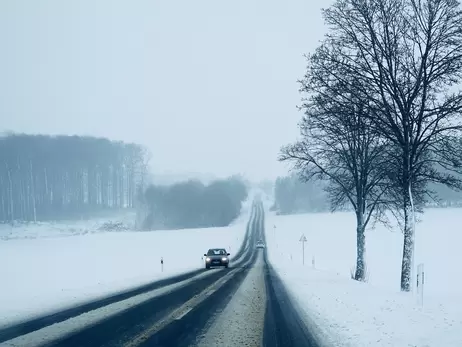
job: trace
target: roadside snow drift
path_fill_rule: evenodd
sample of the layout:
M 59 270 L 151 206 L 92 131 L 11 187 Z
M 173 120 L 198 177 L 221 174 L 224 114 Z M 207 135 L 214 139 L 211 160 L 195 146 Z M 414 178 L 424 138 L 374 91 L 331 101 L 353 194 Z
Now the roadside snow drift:
M 301 313 L 309 325 L 315 322 L 328 345 L 341 346 L 446 347 L 462 347 L 462 295 L 460 273 L 462 254 L 460 250 L 462 235 L 458 229 L 462 222 L 462 209 L 429 209 L 423 216 L 423 221 L 416 226 L 416 264 L 423 263 L 425 270 L 424 302 L 422 307 L 414 293 L 401 293 L 399 289 L 402 243 L 402 234 L 379 226 L 367 233 L 367 247 L 366 251 L 368 278 L 368 283 L 359 283 L 349 278 L 354 267 L 356 250 L 355 221 L 354 215 L 349 213 L 326 213 L 285 216 L 268 215 L 266 221 L 266 235 L 270 261 L 299 305 Z M 299 240 L 302 234 L 306 235 L 305 252 L 305 266 L 302 265 L 302 245 Z
M 59 233 L 44 233 L 45 237 L 40 237 L 41 233 L 33 230 L 32 226 L 28 227 L 27 235 L 34 235 L 34 238 L 0 240 L 0 322 L 0 326 L 9 325 L 34 316 L 52 312 L 58 309 L 70 306 L 159 279 L 203 267 L 202 255 L 211 247 L 226 247 L 232 256 L 239 248 L 243 240 L 250 211 L 250 205 L 246 205 L 240 218 L 231 227 L 143 232 L 128 231 L 122 232 L 107 232 L 92 229 L 93 221 L 87 227 L 79 226 L 77 230 L 89 230 L 84 234 L 71 234 L 76 229 L 73 225 Z M 162 270 L 160 262 L 162 257 L 164 262 Z M 56 237 L 56 235 L 68 235 L 68 237 Z

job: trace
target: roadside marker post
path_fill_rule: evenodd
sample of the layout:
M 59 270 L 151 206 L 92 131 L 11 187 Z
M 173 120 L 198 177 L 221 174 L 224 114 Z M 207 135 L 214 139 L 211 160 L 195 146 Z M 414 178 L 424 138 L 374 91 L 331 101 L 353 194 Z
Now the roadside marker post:
M 161 266 L 161 272 L 163 272 L 163 263 L 164 265 L 163 257 L 161 257 L 161 262 L 160 260 Z
M 417 291 L 419 305 L 423 306 L 423 297 L 424 291 L 425 277 L 424 264 L 420 263 L 417 267 L 416 287 Z
M 307 239 L 305 235 L 303 233 L 302 236 L 301 236 L 299 241 L 302 242 L 302 263 L 304 266 L 305 254 L 305 247 L 304 245 L 306 241 L 307 243 Z

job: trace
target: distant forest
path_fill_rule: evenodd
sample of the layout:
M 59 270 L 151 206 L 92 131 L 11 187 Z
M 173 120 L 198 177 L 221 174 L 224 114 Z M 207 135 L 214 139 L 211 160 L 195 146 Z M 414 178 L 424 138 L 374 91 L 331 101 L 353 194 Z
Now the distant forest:
M 329 182 L 324 181 L 314 180 L 306 182 L 302 182 L 295 174 L 289 176 L 281 177 L 277 178 L 274 188 L 274 195 L 275 201 L 272 210 L 276 211 L 280 214 L 292 214 L 308 212 L 321 212 L 330 210 L 330 206 L 329 197 L 325 190 Z M 441 184 L 429 183 L 429 190 L 431 193 L 426 199 L 425 203 L 427 207 L 462 207 L 462 192 L 453 190 Z
M 148 187 L 144 195 L 144 199 L 143 203 L 148 207 L 148 211 L 143 228 L 147 230 L 217 227 L 227 226 L 240 215 L 242 204 L 248 195 L 248 189 L 246 183 L 239 177 L 232 177 L 222 180 L 216 180 L 206 185 L 197 180 L 190 180 L 166 186 L 158 185 L 152 185 Z
M 74 136 L 56 136 L 13 134 L 0 137 L 0 222 L 5 223 L 15 221 L 40 221 L 76 218 L 106 209 L 116 209 L 134 206 L 138 188 L 143 181 L 147 171 L 146 150 L 138 144 L 118 142 L 102 138 Z
M 321 212 L 329 210 L 328 197 L 324 190 L 326 183 L 318 181 L 303 182 L 299 180 L 297 176 L 291 175 L 292 176 L 278 177 L 274 186 L 274 193 L 275 203 L 271 210 L 274 210 L 281 214 L 289 214 L 309 212 Z

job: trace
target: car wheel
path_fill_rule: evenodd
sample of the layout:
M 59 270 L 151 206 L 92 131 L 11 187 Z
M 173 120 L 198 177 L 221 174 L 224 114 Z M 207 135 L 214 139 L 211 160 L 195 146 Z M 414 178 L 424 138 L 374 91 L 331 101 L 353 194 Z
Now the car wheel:
M 205 267 L 206 269 L 210 269 L 210 265 L 206 265 Z
M 227 264 L 226 263 L 225 268 L 228 268 L 229 266 L 229 264 Z

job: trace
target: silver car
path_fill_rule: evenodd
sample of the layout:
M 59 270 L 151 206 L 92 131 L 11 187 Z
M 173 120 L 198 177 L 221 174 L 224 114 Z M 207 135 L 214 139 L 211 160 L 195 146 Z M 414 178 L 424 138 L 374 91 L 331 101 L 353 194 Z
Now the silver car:
M 205 267 L 206 269 L 210 269 L 212 267 L 219 267 L 224 266 L 222 267 L 228 268 L 229 264 L 229 257 L 230 253 L 229 253 L 223 248 L 212 248 L 214 249 L 209 249 L 207 253 L 205 255 L 204 253 L 205 261 Z
M 260 241 L 257 241 L 256 246 L 257 249 L 264 249 L 265 247 L 265 245 L 263 241 L 262 240 L 258 240 Z

